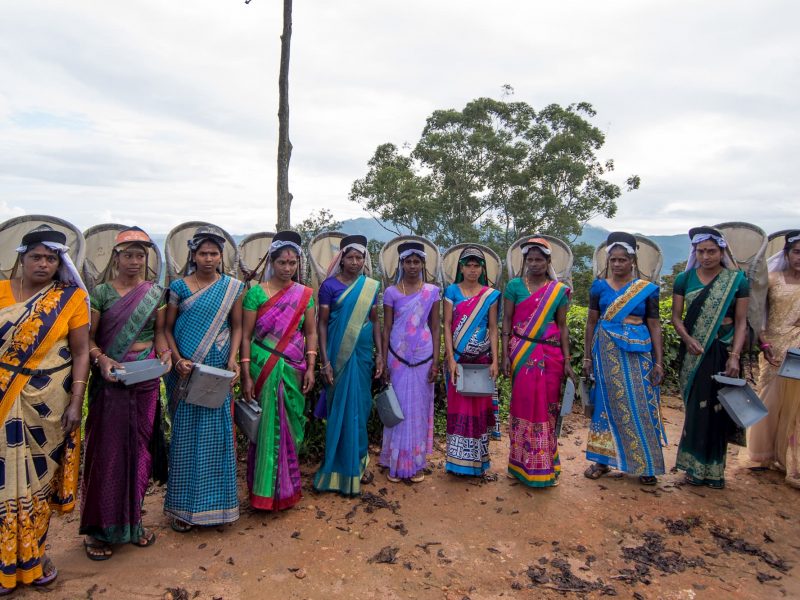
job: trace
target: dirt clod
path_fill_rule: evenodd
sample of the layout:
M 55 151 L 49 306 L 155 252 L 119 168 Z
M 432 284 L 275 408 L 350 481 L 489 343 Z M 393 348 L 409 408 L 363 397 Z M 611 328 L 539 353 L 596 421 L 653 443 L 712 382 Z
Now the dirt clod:
M 755 556 L 759 558 L 770 566 L 783 573 L 789 572 L 789 567 L 783 559 L 767 552 L 756 545 L 749 542 L 739 537 L 734 537 L 726 533 L 718 527 L 713 527 L 710 531 L 719 546 L 727 553 L 733 552 Z
M 684 557 L 680 551 L 667 549 L 662 536 L 655 532 L 649 531 L 644 533 L 644 543 L 636 547 L 622 547 L 622 554 L 625 559 L 647 565 L 665 573 L 674 573 L 683 572 L 688 568 L 706 565 L 702 557 Z
M 396 558 L 399 548 L 390 546 L 385 546 L 380 551 L 370 558 L 367 562 L 372 563 L 396 564 Z
M 167 588 L 165 593 L 163 597 L 166 600 L 191 600 L 188 592 L 185 588 L 181 587 L 176 587 L 174 588 Z
M 396 514 L 400 507 L 400 503 L 396 501 L 388 501 L 384 498 L 380 496 L 377 496 L 369 492 L 362 492 L 361 499 L 361 503 L 366 505 L 365 512 L 371 513 L 378 509 L 387 509 Z M 355 513 L 355 508 L 351 512 Z M 382 493 L 381 489 L 378 493 Z

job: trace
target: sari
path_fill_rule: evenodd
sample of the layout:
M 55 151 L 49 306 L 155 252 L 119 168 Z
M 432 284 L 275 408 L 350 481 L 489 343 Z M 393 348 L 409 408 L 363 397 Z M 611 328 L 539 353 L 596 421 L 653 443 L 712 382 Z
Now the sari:
M 3 424 L 0 434 L 0 586 L 13 589 L 19 583 L 31 583 L 43 575 L 43 561 L 52 511 L 69 512 L 75 507 L 80 463 L 80 428 L 65 437 L 60 420 L 70 402 L 71 376 L 71 355 L 68 343 L 69 331 L 89 324 L 89 315 L 85 292 L 77 287 L 54 282 L 24 302 L 14 300 L 9 280 L 0 283 L 0 420 Z
M 652 341 L 646 324 L 623 323 L 628 316 L 635 316 L 644 320 L 646 301 L 659 293 L 659 287 L 642 279 L 633 280 L 621 289 L 615 291 L 605 280 L 599 279 L 592 284 L 592 294 L 598 295 L 603 312 L 594 333 L 592 348 L 592 366 L 596 384 L 591 389 L 592 401 L 595 407 L 589 432 L 586 454 L 587 460 L 612 467 L 631 475 L 642 476 L 654 476 L 666 473 L 661 444 L 666 444 L 666 435 L 660 415 L 660 389 L 651 385 L 651 374 L 654 364 L 652 358 Z
M 465 396 L 458 393 L 452 382 L 447 383 L 446 471 L 461 475 L 480 476 L 489 469 L 489 440 L 496 423 L 492 395 L 482 396 Z M 451 284 L 445 291 L 445 300 L 453 304 L 451 329 L 455 362 L 462 364 L 489 364 L 496 348 L 492 348 L 488 329 L 490 308 L 500 299 L 500 292 L 485 286 L 472 298 L 464 297 L 458 284 Z
M 800 380 L 778 376 L 779 367 L 772 366 L 761 354 L 759 365 L 758 393 L 769 410 L 768 416 L 754 425 L 748 432 L 748 451 L 752 460 L 764 464 L 777 463 L 780 468 L 786 472 L 786 484 L 800 488 Z M 771 275 L 768 296 L 768 314 L 765 335 L 766 340 L 772 345 L 773 354 L 778 361 L 783 361 L 788 349 L 800 347 L 800 285 L 787 284 L 782 271 Z
M 436 285 L 424 284 L 418 292 L 407 296 L 400 293 L 396 286 L 389 287 L 384 294 L 384 304 L 393 307 L 393 324 L 389 338 L 389 354 L 387 362 L 391 381 L 405 419 L 393 427 L 384 427 L 382 448 L 378 464 L 389 468 L 390 476 L 402 479 L 413 477 L 427 466 L 427 455 L 432 453 L 433 438 L 434 384 L 427 381 L 433 353 L 433 342 L 428 320 L 432 307 L 439 300 L 440 290 Z
M 160 422 L 160 378 L 129 386 L 104 380 L 98 368 L 94 366 L 89 391 L 89 409 L 85 427 L 86 439 L 84 469 L 81 490 L 81 521 L 79 533 L 110 544 L 125 543 L 141 539 L 144 534 L 142 523 L 142 506 L 152 470 L 153 460 L 150 448 L 152 438 Z M 117 362 L 124 362 L 155 358 L 154 346 L 138 353 L 129 351 L 144 329 L 152 323 L 164 297 L 164 288 L 146 280 L 104 310 L 99 309 L 100 321 L 94 338 L 102 352 Z M 92 292 L 93 308 L 97 309 L 95 299 L 106 283 Z
M 304 375 L 307 367 L 305 356 L 305 339 L 302 329 L 305 311 L 313 306 L 312 289 L 296 282 L 268 298 L 262 286 L 255 286 L 248 291 L 244 303 L 244 309 L 258 311 L 251 344 L 250 372 L 255 384 L 255 395 L 262 409 L 257 443 L 251 443 L 248 452 L 247 482 L 250 493 L 250 503 L 253 508 L 263 510 L 281 510 L 293 506 L 300 500 L 302 484 L 298 456 L 299 448 L 304 439 L 305 417 L 305 399 L 302 389 Z
M 712 379 L 712 375 L 724 371 L 728 356 L 728 348 L 733 338 L 733 325 L 722 325 L 722 320 L 734 310 L 736 297 L 746 297 L 749 292 L 745 275 L 739 270 L 723 269 L 707 286 L 701 283 L 694 269 L 678 275 L 674 284 L 674 293 L 685 296 L 686 313 L 683 321 L 687 331 L 705 349 L 701 355 L 690 355 L 682 343 L 679 352 L 679 380 L 685 407 L 684 425 L 678 449 L 676 465 L 678 469 L 685 471 L 693 483 L 719 488 L 723 487 L 728 442 L 745 445 L 743 430 L 737 426 L 719 403 L 717 392 L 722 386 Z
M 172 420 L 169 460 L 169 478 L 164 505 L 165 513 L 193 525 L 205 526 L 233 522 L 239 518 L 236 462 L 230 394 L 220 407 L 214 409 L 189 403 L 179 398 L 181 380 L 174 370 L 166 376 L 165 381 Z M 229 316 L 231 309 L 243 290 L 244 283 L 223 274 L 214 284 L 195 293 L 191 292 L 184 280 L 174 281 L 170 286 L 170 302 L 178 305 L 178 315 L 174 325 L 173 335 L 181 356 L 197 363 L 225 369 L 231 353 L 230 334 Z
M 373 366 L 373 324 L 369 317 L 379 289 L 379 282 L 361 275 L 331 304 L 328 324 L 327 355 L 333 367 L 334 384 L 325 390 L 327 410 L 325 456 L 322 464 L 314 479 L 314 488 L 320 491 L 337 491 L 345 495 L 360 494 L 361 478 L 368 464 L 368 447 L 367 424 L 372 405 L 371 383 Z
M 559 415 L 562 382 L 564 378 L 565 358 L 561 349 L 560 332 L 555 320 L 557 309 L 568 304 L 570 289 L 559 281 L 550 281 L 531 295 L 524 297 L 527 290 L 519 277 L 507 285 L 505 296 L 515 302 L 509 347 L 512 375 L 512 387 L 509 420 L 510 449 L 508 473 L 529 487 L 548 487 L 556 485 L 561 471 L 555 428 Z

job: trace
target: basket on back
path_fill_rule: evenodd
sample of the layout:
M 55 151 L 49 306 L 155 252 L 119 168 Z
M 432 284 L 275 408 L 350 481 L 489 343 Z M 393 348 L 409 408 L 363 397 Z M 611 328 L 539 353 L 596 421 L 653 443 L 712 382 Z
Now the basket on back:
M 309 242 L 308 250 L 310 266 L 310 280 L 309 285 L 317 292 L 322 283 L 326 279 L 329 266 L 334 257 L 338 254 L 341 240 L 349 234 L 336 231 L 330 231 L 318 234 Z
M 521 251 L 521 245 L 532 237 L 538 237 L 547 240 L 551 247 L 551 265 L 556 275 L 557 279 L 571 287 L 572 283 L 571 275 L 573 263 L 573 254 L 569 245 L 556 237 L 540 234 L 535 234 L 522 237 L 513 243 L 507 251 L 506 262 L 509 280 L 523 275 L 524 269 L 524 258 Z
M 756 332 L 763 326 L 766 313 L 766 307 L 769 278 L 766 260 L 767 256 L 768 237 L 762 229 L 755 225 L 743 222 L 727 222 L 713 226 L 723 234 L 727 241 L 731 252 L 739 267 L 746 274 L 750 287 L 750 299 L 748 305 L 748 321 Z
M 422 244 L 427 257 L 425 263 L 425 282 L 441 285 L 441 258 L 440 253 L 436 245 L 426 238 L 414 235 L 403 235 L 392 239 L 384 245 L 379 254 L 379 267 L 383 276 L 386 287 L 395 284 L 397 276 L 399 263 L 399 254 L 398 249 L 399 245 L 405 242 L 418 242 Z
M 117 235 L 129 226 L 113 223 L 92 226 L 83 233 L 85 240 L 85 259 L 81 274 L 87 287 L 90 292 L 100 283 L 100 279 L 111 258 Z M 160 248 L 155 243 L 151 251 L 147 252 L 148 260 L 147 269 L 145 278 L 150 281 L 160 282 L 162 271 L 162 256 Z
M 44 215 L 23 215 L 6 221 L 0 225 L 0 279 L 9 279 L 12 275 L 12 271 L 18 256 L 16 250 L 19 246 L 23 235 L 40 225 L 45 224 L 66 235 L 66 244 L 69 248 L 69 254 L 78 271 L 81 272 L 85 256 L 85 242 L 82 232 L 70 223 L 60 218 Z
M 473 243 L 461 243 L 453 246 L 444 252 L 442 259 L 442 274 L 445 287 L 446 286 L 454 283 L 459 267 L 458 263 L 461 252 L 466 248 L 477 248 L 483 252 L 485 259 L 488 283 L 489 287 L 497 288 L 502 276 L 502 262 L 498 254 L 491 249 L 481 244 Z
M 633 234 L 637 242 L 636 255 L 636 261 L 639 277 L 645 279 L 658 285 L 660 280 L 661 273 L 663 265 L 663 254 L 661 249 L 658 244 L 639 234 Z M 592 264 L 593 274 L 595 278 L 603 277 L 606 268 L 607 260 L 606 241 L 604 241 L 595 248 Z
M 217 227 L 209 223 L 198 221 L 192 221 L 177 226 L 171 230 L 167 236 L 165 243 L 166 280 L 167 287 L 172 281 L 185 277 L 188 266 L 189 252 L 187 242 L 192 239 L 198 227 L 209 226 Z M 219 228 L 227 239 L 223 250 L 223 260 L 222 269 L 224 273 L 232 277 L 236 277 L 237 255 L 237 246 L 231 235 Z
M 769 234 L 767 246 L 765 252 L 765 258 L 768 259 L 784 249 L 785 243 L 785 236 L 789 233 L 795 230 L 786 229 Z
M 238 244 L 237 278 L 244 282 L 253 281 L 258 282 L 262 280 L 266 265 L 267 260 L 266 256 L 275 234 L 274 232 L 260 232 L 246 235 Z

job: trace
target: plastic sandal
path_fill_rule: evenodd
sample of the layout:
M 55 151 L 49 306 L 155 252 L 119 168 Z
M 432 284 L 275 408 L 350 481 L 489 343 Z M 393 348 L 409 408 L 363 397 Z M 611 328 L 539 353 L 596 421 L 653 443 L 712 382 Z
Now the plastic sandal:
M 594 463 L 584 471 L 584 476 L 590 479 L 595 480 L 610 472 L 610 467 L 598 463 Z
M 110 559 L 112 555 L 106 553 L 112 550 L 110 545 L 104 542 L 96 541 L 90 542 L 84 539 L 84 546 L 86 555 L 90 560 L 97 561 L 104 561 Z M 91 550 L 98 551 L 103 551 L 100 554 L 92 553 Z

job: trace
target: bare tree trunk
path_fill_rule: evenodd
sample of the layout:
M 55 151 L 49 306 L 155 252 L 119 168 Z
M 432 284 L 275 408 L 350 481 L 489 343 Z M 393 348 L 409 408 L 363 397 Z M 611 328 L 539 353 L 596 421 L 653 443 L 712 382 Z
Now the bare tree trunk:
M 288 172 L 292 149 L 292 145 L 289 138 L 289 109 L 288 86 L 291 35 L 292 31 L 292 0 L 283 0 L 283 29 L 281 37 L 281 48 L 279 82 L 279 108 L 278 112 L 279 124 L 279 131 L 277 161 L 277 231 L 290 229 L 290 213 L 292 197 L 289 191 Z

